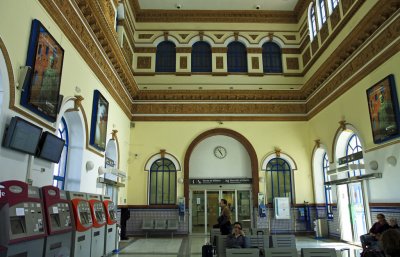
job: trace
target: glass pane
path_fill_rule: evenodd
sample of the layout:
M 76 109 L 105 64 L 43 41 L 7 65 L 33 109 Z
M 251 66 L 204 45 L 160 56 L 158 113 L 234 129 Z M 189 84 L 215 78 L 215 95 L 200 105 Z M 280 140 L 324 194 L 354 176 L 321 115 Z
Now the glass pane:
M 218 223 L 217 220 L 220 214 L 219 205 L 219 192 L 217 191 L 208 191 L 207 194 L 207 231 L 211 231 L 210 230 L 213 226 L 213 225 Z
M 151 172 L 151 176 L 150 181 L 151 181 L 150 190 L 150 204 L 156 204 L 157 188 L 157 173 L 155 172 Z
M 251 191 L 238 191 L 237 194 L 238 194 L 238 198 L 237 202 L 238 206 L 237 211 L 238 209 L 238 221 L 242 223 L 243 227 L 250 228 L 251 228 L 251 207 L 250 205 Z
M 170 175 L 170 181 L 169 185 L 170 189 L 169 200 L 169 204 L 175 204 L 176 200 L 176 179 L 175 172 L 171 172 Z
M 163 174 L 165 173 L 161 172 L 157 172 L 156 171 L 158 184 L 157 189 L 157 195 L 156 200 L 157 198 L 157 204 L 163 204 Z
M 266 179 L 267 195 L 267 201 L 268 203 L 272 203 L 273 196 L 272 185 L 272 180 L 271 173 L 272 172 L 268 171 L 266 173 Z
M 193 191 L 192 196 L 192 232 L 195 233 L 204 233 L 205 215 L 205 206 L 204 191 Z
M 349 184 L 350 202 L 350 209 L 353 227 L 354 237 L 354 241 L 359 244 L 360 244 L 360 236 L 367 233 L 364 206 L 363 198 L 362 187 L 360 182 L 356 183 Z

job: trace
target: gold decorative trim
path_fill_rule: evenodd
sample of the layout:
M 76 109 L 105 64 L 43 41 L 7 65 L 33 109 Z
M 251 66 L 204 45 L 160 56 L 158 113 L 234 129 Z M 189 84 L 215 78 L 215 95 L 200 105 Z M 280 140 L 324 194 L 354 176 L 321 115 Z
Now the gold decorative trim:
M 296 57 L 288 57 L 287 59 L 286 57 L 286 61 L 287 69 L 290 70 L 298 70 L 299 68 L 299 59 Z
M 157 49 L 156 47 L 135 47 L 134 50 L 135 53 L 156 53 Z
M 187 69 L 187 56 L 181 56 L 180 59 L 180 69 Z
M 295 24 L 298 20 L 297 14 L 293 11 L 276 11 L 254 10 L 226 10 L 222 11 L 214 10 L 153 10 L 141 9 L 138 0 L 129 0 L 129 3 L 134 13 L 136 22 L 157 22 L 161 23 L 180 22 L 207 22 L 252 23 L 284 23 Z
M 227 53 L 228 48 L 226 47 L 212 47 L 212 53 Z
M 224 69 L 224 64 L 223 60 L 224 60 L 222 56 L 217 56 L 216 59 L 216 69 Z
M 137 59 L 137 69 L 150 69 L 151 67 L 151 62 L 152 58 L 148 56 L 138 56 Z
M 216 116 L 170 116 L 140 116 L 132 115 L 132 121 L 213 121 L 217 120 L 222 121 L 308 121 L 307 117 L 299 116 L 254 116 L 250 115 L 244 116 L 228 116 L 224 115 Z
M 301 54 L 300 50 L 297 48 L 283 48 L 281 49 L 282 53 L 283 54 Z
M 257 57 L 251 57 L 252 67 L 252 69 L 254 69 L 258 70 L 259 68 L 259 58 Z
M 138 39 L 149 39 L 153 36 L 155 35 L 153 34 L 139 34 L 138 37 Z
M 262 48 L 247 48 L 247 53 L 254 54 L 262 54 Z
M 288 40 L 296 40 L 296 36 L 294 35 L 284 35 L 282 36 Z
M 191 53 L 192 51 L 192 47 L 176 47 L 175 50 L 176 48 L 176 53 Z

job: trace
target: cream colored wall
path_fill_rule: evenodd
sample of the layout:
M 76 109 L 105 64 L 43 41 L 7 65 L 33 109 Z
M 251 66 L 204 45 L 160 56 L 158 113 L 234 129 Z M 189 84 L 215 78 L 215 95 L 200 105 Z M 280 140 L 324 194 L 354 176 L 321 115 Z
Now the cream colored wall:
M 313 197 L 311 179 L 311 167 L 310 165 L 311 153 L 310 149 L 313 144 L 313 140 L 309 140 L 309 134 L 308 127 L 306 122 L 224 122 L 223 126 L 215 122 L 135 122 L 135 127 L 131 129 L 131 142 L 129 163 L 128 194 L 127 203 L 131 205 L 140 205 L 147 204 L 147 193 L 148 173 L 144 171 L 144 167 L 148 159 L 153 155 L 164 149 L 170 154 L 174 155 L 179 161 L 182 167 L 183 172 L 184 159 L 187 149 L 193 140 L 200 134 L 211 129 L 220 128 L 224 128 L 234 130 L 247 138 L 254 148 L 257 154 L 259 172 L 261 176 L 265 175 L 260 166 L 264 158 L 270 153 L 274 151 L 275 147 L 279 147 L 285 153 L 293 158 L 297 165 L 298 169 L 295 173 L 296 203 L 303 203 L 303 201 L 313 202 Z M 178 184 L 178 196 L 183 196 L 183 185 Z M 260 186 L 260 190 L 264 192 L 264 187 Z M 181 172 L 177 177 L 184 176 Z
M 344 119 L 348 123 L 352 124 L 357 130 L 359 132 L 359 136 L 364 144 L 363 147 L 366 150 L 377 146 L 373 141 L 368 108 L 368 104 L 366 94 L 366 90 L 370 87 L 390 74 L 394 74 L 396 82 L 396 87 L 398 94 L 400 90 L 399 84 L 400 72 L 398 68 L 400 64 L 400 53 L 398 53 L 380 66 L 380 67 L 364 77 L 357 85 L 353 87 L 310 120 L 310 140 L 319 139 L 325 145 L 326 145 L 329 152 L 330 161 L 332 162 L 332 146 L 334 142 L 335 133 L 339 127 L 339 123 L 338 122 Z
M 17 80 L 19 66 L 25 65 L 27 50 L 28 46 L 32 19 L 38 19 L 45 26 L 56 40 L 63 48 L 65 52 L 63 66 L 61 82 L 60 94 L 64 95 L 64 99 L 77 95 L 82 95 L 85 99 L 82 103 L 88 123 L 88 132 L 90 135 L 90 127 L 92 110 L 93 92 L 96 89 L 100 91 L 109 102 L 108 124 L 107 131 L 107 141 L 111 138 L 110 134 L 113 129 L 119 130 L 118 134 L 120 154 L 120 170 L 127 170 L 127 163 L 129 144 L 129 137 L 130 133 L 129 129 L 130 121 L 113 99 L 64 34 L 42 7 L 38 1 L 26 0 L 12 1 L 14 0 L 3 0 L 0 4 L 0 36 L 4 43 L 11 60 L 12 68 L 14 75 L 14 80 Z M 85 148 L 83 153 L 82 174 L 83 185 L 81 188 L 99 193 L 98 187 L 96 185 L 96 180 L 98 176 L 97 169 L 100 165 L 104 165 L 104 158 L 90 152 Z M 83 171 L 83 168 L 88 160 L 94 161 L 96 169 L 89 172 Z M 21 92 L 17 90 L 16 95 L 15 105 L 27 112 L 30 112 L 19 104 Z M 6 177 L 13 178 L 12 170 Z M 16 115 L 10 111 L 7 110 L 9 116 Z M 58 125 L 46 122 L 51 126 L 55 127 Z M 74 88 L 79 87 L 80 93 Z M 40 119 L 37 115 L 33 115 L 37 118 Z

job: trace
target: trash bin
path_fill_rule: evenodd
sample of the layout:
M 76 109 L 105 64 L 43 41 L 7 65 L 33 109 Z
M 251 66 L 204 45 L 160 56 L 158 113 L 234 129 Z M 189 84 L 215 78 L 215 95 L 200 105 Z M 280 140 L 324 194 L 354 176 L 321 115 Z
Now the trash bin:
M 314 221 L 315 229 L 315 237 L 318 238 L 324 238 L 328 237 L 328 224 L 327 219 L 317 219 Z

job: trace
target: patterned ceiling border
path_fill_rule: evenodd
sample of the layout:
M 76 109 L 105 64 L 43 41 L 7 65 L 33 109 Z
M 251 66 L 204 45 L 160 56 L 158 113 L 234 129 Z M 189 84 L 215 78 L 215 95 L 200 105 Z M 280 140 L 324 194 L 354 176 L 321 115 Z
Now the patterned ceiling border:
M 239 23 L 288 23 L 290 24 L 297 23 L 298 19 L 298 15 L 293 11 L 273 11 L 251 10 L 223 10 L 219 11 L 213 10 L 149 10 L 141 9 L 138 0 L 129 0 L 136 22 L 200 22 L 207 23 L 216 22 Z

